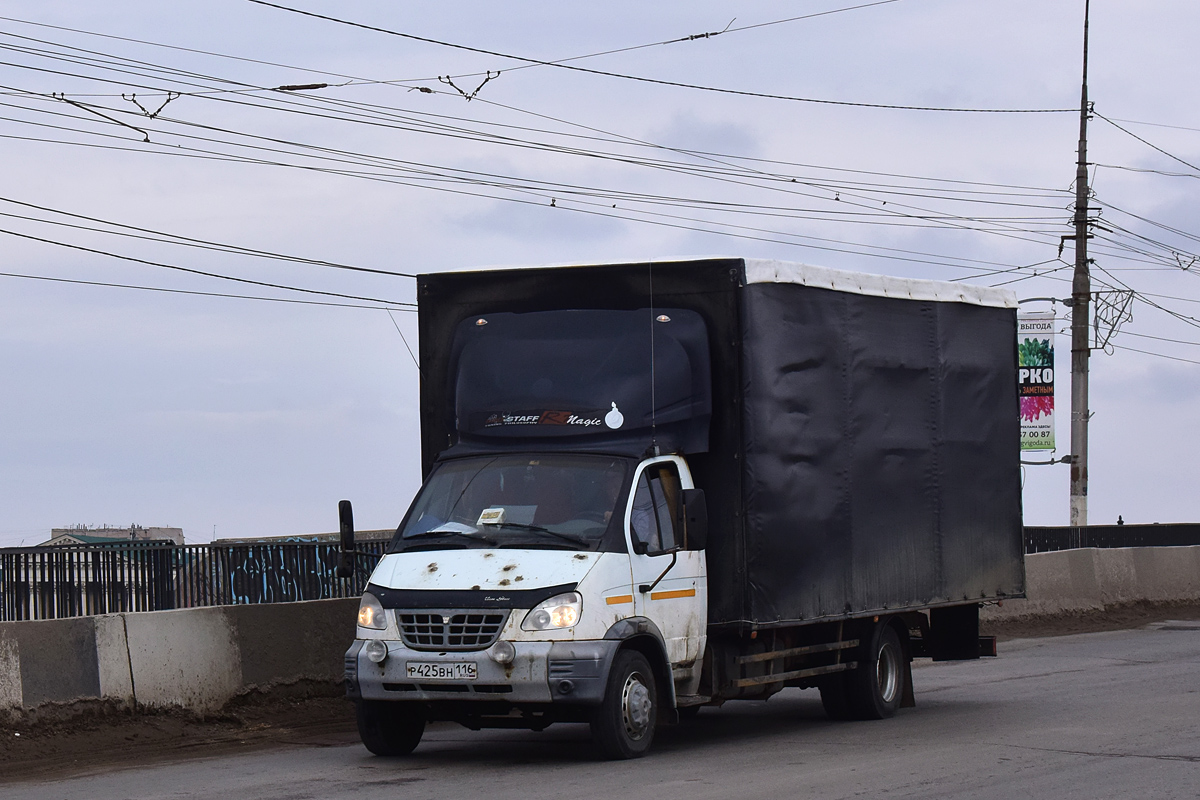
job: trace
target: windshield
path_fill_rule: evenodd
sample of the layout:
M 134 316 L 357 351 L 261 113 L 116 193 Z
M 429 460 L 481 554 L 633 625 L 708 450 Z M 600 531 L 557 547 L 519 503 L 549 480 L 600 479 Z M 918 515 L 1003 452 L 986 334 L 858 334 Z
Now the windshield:
M 458 459 L 440 463 L 423 487 L 393 545 L 403 547 L 425 539 L 436 541 L 439 537 L 461 545 L 474 538 L 489 546 L 538 545 L 590 548 L 597 544 L 609 525 L 626 478 L 626 459 L 602 456 L 553 454 L 536 456 L 493 456 Z

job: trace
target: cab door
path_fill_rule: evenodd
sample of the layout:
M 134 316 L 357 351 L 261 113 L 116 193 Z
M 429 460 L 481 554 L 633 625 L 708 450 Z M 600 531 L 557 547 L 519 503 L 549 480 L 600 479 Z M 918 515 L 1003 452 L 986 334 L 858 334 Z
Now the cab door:
M 689 549 L 683 512 L 683 490 L 694 488 L 685 460 L 676 455 L 651 459 L 639 465 L 627 509 L 625 526 L 631 562 L 636 613 L 653 621 L 663 634 L 668 656 L 673 668 L 682 668 L 686 672 L 699 664 L 706 638 L 707 622 L 706 564 L 703 549 Z

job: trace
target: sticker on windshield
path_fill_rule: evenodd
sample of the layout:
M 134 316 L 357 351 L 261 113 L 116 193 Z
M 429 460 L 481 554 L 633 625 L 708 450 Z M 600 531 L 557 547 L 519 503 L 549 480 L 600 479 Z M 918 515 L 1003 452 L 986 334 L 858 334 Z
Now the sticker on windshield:
M 501 525 L 505 523 L 507 516 L 506 509 L 502 507 L 491 507 L 483 509 L 478 519 L 477 525 Z
M 623 425 L 624 419 L 623 415 L 619 410 L 616 403 L 612 402 L 610 411 L 605 415 L 604 420 L 605 424 L 611 429 L 618 429 Z
M 542 410 L 512 413 L 489 413 L 484 416 L 481 428 L 488 429 L 528 426 L 559 426 L 585 430 L 598 428 L 602 423 L 601 411 Z

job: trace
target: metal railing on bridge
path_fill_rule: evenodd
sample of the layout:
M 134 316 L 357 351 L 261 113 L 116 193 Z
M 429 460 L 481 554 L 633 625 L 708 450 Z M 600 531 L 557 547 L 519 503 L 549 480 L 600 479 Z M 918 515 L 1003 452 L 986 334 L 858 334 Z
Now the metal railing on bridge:
M 1190 523 L 1173 523 L 1169 524 L 1144 524 L 1098 525 L 1083 527 L 1025 527 L 1024 532 L 1024 544 L 1026 554 L 1081 548 L 1100 548 L 1190 546 L 1200 545 L 1200 524 Z
M 51 619 L 114 613 L 223 605 L 272 603 L 360 596 L 387 541 L 359 540 L 354 574 L 345 580 L 336 576 L 339 553 L 336 542 L 277 542 L 194 545 L 136 542 L 0 549 L 0 621 Z
M 339 553 L 337 543 L 308 541 L 220 543 L 197 545 L 133 542 L 0 549 L 0 621 L 51 619 L 112 613 L 224 605 L 272 603 L 360 596 L 387 541 L 358 539 L 354 576 L 343 579 L 336 576 Z M 1127 525 L 1024 528 L 1024 552 L 1033 553 L 1089 547 L 1132 547 L 1200 545 L 1200 524 Z

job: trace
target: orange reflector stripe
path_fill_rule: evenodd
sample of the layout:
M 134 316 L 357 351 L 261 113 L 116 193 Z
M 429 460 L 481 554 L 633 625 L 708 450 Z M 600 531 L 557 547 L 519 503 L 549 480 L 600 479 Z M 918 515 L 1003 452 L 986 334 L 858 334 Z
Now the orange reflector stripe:
M 696 594 L 696 589 L 687 589 L 658 592 L 651 593 L 651 600 L 659 600 L 689 597 L 694 597 Z
M 611 605 L 616 604 L 624 604 L 633 602 L 633 595 L 618 595 L 616 596 L 611 596 L 606 598 L 606 603 Z

